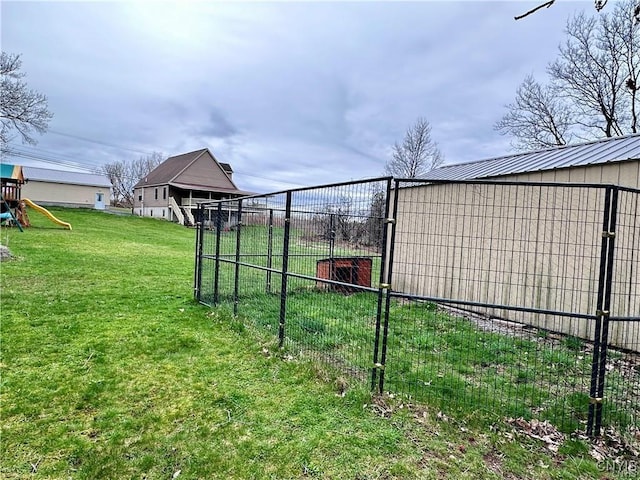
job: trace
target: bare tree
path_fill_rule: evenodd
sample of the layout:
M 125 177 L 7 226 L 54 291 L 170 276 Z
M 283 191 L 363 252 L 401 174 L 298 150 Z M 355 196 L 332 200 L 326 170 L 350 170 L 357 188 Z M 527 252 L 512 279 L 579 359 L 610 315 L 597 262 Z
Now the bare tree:
M 380 188 L 373 187 L 371 193 L 371 199 L 369 209 L 366 215 L 366 218 L 363 224 L 363 232 L 359 236 L 364 245 L 375 247 L 377 251 L 381 251 L 383 241 L 384 227 L 384 220 L 386 208 L 386 203 L 387 199 L 386 192 Z
M 20 55 L 3 52 L 0 55 L 0 116 L 1 122 L 0 139 L 2 151 L 6 150 L 7 143 L 12 139 L 11 131 L 16 130 L 21 137 L 23 143 L 32 144 L 37 143 L 33 136 L 34 132 L 41 134 L 47 131 L 49 120 L 54 116 L 48 109 L 48 104 L 46 96 L 28 88 L 27 84 L 22 79 L 26 75 L 20 71 L 22 63 Z
M 567 144 L 572 138 L 570 131 L 572 112 L 565 102 L 556 96 L 553 87 L 541 85 L 529 74 L 517 89 L 515 102 L 506 106 L 508 112 L 493 126 L 500 134 L 513 136 L 512 146 L 516 149 L 529 150 Z
M 443 163 L 444 159 L 442 154 L 437 144 L 433 139 L 431 135 L 431 127 L 428 121 L 419 117 L 415 124 L 408 129 L 403 140 L 402 144 L 395 143 L 393 148 L 392 157 L 385 166 L 385 173 L 400 178 L 418 178 L 425 175 L 429 171 Z
M 629 98 L 630 109 L 629 113 L 630 117 L 630 128 L 633 133 L 638 133 L 638 92 L 640 89 L 640 31 L 637 29 L 640 24 L 640 2 L 634 7 L 633 2 L 623 3 L 616 4 L 614 14 L 615 18 L 621 18 L 620 27 L 612 31 L 612 36 L 616 42 L 622 46 L 622 60 L 626 65 L 626 74 L 628 75 L 625 84 Z M 623 21 L 628 17 L 631 13 L 633 21 Z
M 353 203 L 352 199 L 347 196 L 342 196 L 323 206 L 318 213 L 314 215 L 313 222 L 316 231 L 319 238 L 329 240 L 350 241 L 352 236 L 352 215 Z
M 557 82 L 559 94 L 574 105 L 578 113 L 578 123 L 587 131 L 600 130 L 607 137 L 623 135 L 624 130 L 621 124 L 624 113 L 625 101 L 624 91 L 626 78 L 622 54 L 623 46 L 618 43 L 614 32 L 620 27 L 619 22 L 609 20 L 608 16 L 604 16 L 599 19 L 580 13 L 568 22 L 566 31 L 568 35 L 567 42 L 559 47 L 560 52 L 559 57 L 549 65 L 548 72 L 552 80 Z
M 125 207 L 133 207 L 133 188 L 138 181 L 154 169 L 166 159 L 166 155 L 159 152 L 154 152 L 148 155 L 139 157 L 138 159 L 126 161 L 122 160 L 110 163 L 102 166 L 100 171 L 108 177 L 112 184 L 112 204 Z
M 516 102 L 507 105 L 507 112 L 494 127 L 502 133 L 512 135 L 516 140 L 513 145 L 517 148 L 535 148 L 568 143 L 575 138 L 585 140 L 603 137 L 618 136 L 638 132 L 638 91 L 640 76 L 640 35 L 634 24 L 635 0 L 626 0 L 616 4 L 612 11 L 592 17 L 580 13 L 569 19 L 566 29 L 567 39 L 559 48 L 558 58 L 548 65 L 549 82 L 547 86 L 540 85 L 528 76 L 516 93 Z

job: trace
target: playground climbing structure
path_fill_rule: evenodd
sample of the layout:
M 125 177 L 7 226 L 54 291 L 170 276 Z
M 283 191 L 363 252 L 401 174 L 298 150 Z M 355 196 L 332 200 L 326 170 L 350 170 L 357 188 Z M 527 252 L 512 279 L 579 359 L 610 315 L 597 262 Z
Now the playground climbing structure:
M 0 202 L 0 221 L 4 224 L 15 225 L 22 231 L 23 227 L 27 227 L 31 226 L 26 207 L 29 207 L 46 216 L 49 220 L 70 230 L 72 229 L 71 224 L 63 221 L 54 216 L 50 211 L 26 198 L 21 198 L 21 187 L 25 182 L 21 166 L 6 164 L 0 164 L 1 168 L 0 173 L 1 179 Z

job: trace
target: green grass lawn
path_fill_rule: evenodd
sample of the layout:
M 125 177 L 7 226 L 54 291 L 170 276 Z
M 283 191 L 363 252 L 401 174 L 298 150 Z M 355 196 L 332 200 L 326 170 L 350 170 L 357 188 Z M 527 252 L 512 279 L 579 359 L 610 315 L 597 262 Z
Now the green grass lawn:
M 243 318 L 233 318 L 224 310 L 211 310 L 193 302 L 194 231 L 162 221 L 83 210 L 50 208 L 53 214 L 74 226 L 72 231 L 62 229 L 34 212 L 30 215 L 33 227 L 23 232 L 2 227 L 0 240 L 17 258 L 1 264 L 1 391 L 0 478 L 100 479 L 295 478 L 373 479 L 378 478 L 633 478 L 625 472 L 605 471 L 606 462 L 597 463 L 588 453 L 588 443 L 569 438 L 554 454 L 542 442 L 514 432 L 505 424 L 481 430 L 438 414 L 438 408 L 402 404 L 398 399 L 372 399 L 365 387 L 352 385 L 329 370 L 279 353 L 273 336 Z M 267 324 L 275 319 L 261 318 Z

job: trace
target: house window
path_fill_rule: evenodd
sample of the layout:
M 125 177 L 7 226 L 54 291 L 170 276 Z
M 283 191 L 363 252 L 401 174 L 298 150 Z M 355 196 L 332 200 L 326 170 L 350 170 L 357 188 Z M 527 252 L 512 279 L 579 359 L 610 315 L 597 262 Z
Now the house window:
M 165 217 L 165 209 L 162 209 L 162 216 Z
M 167 196 L 167 189 L 165 186 L 163 189 L 163 200 L 166 200 Z
M 150 210 L 150 216 L 153 217 L 153 210 Z
M 138 195 L 138 199 L 141 203 L 142 199 L 142 194 Z
M 155 195 L 155 200 L 159 199 L 158 198 L 158 190 L 159 189 L 155 188 L 155 193 L 154 191 Z

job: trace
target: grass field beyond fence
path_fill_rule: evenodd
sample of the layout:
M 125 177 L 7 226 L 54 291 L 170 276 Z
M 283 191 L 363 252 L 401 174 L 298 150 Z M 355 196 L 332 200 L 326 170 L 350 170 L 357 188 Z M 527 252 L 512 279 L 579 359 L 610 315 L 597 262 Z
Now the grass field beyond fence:
M 311 333 L 322 347 L 318 352 L 334 352 L 346 347 L 336 328 L 349 321 L 347 303 L 359 297 L 326 293 L 333 307 L 329 315 L 313 315 L 305 300 L 310 293 L 300 286 L 296 301 L 298 314 L 289 327 L 293 342 L 281 353 L 271 331 L 278 325 L 273 315 L 278 295 L 254 296 L 253 306 L 236 319 L 224 309 L 208 309 L 193 301 L 194 231 L 167 222 L 77 209 L 50 209 L 55 216 L 74 225 L 72 231 L 60 229 L 35 212 L 30 217 L 34 226 L 24 232 L 2 227 L 0 241 L 10 248 L 15 258 L 0 265 L 1 293 L 0 477 L 10 479 L 53 479 L 144 478 L 151 479 L 250 478 L 408 479 L 417 478 L 633 478 L 634 459 L 631 450 L 554 432 L 546 441 L 503 420 L 481 429 L 468 419 L 455 420 L 444 412 L 437 400 L 446 403 L 446 388 L 439 387 L 438 397 L 406 400 L 371 396 L 366 386 L 297 355 L 295 345 Z M 445 319 L 429 305 L 396 305 L 399 313 L 417 316 L 438 330 Z M 453 357 L 439 365 L 446 370 L 443 378 L 467 378 L 462 361 Z M 435 340 L 427 334 L 419 338 L 408 330 L 396 340 L 419 347 Z M 361 333 L 371 329 L 372 302 L 366 301 L 354 317 L 365 323 Z M 369 351 L 353 354 L 354 374 L 367 370 Z M 396 381 L 411 385 L 423 380 L 420 373 L 406 368 Z M 468 359 L 481 368 L 490 360 L 484 354 Z M 518 375 L 517 359 L 512 355 L 509 375 Z M 488 347 L 495 339 L 490 332 L 482 332 Z M 452 334 L 445 339 L 452 345 L 458 340 Z M 502 345 L 507 359 L 512 345 Z M 465 354 L 462 342 L 457 354 Z

